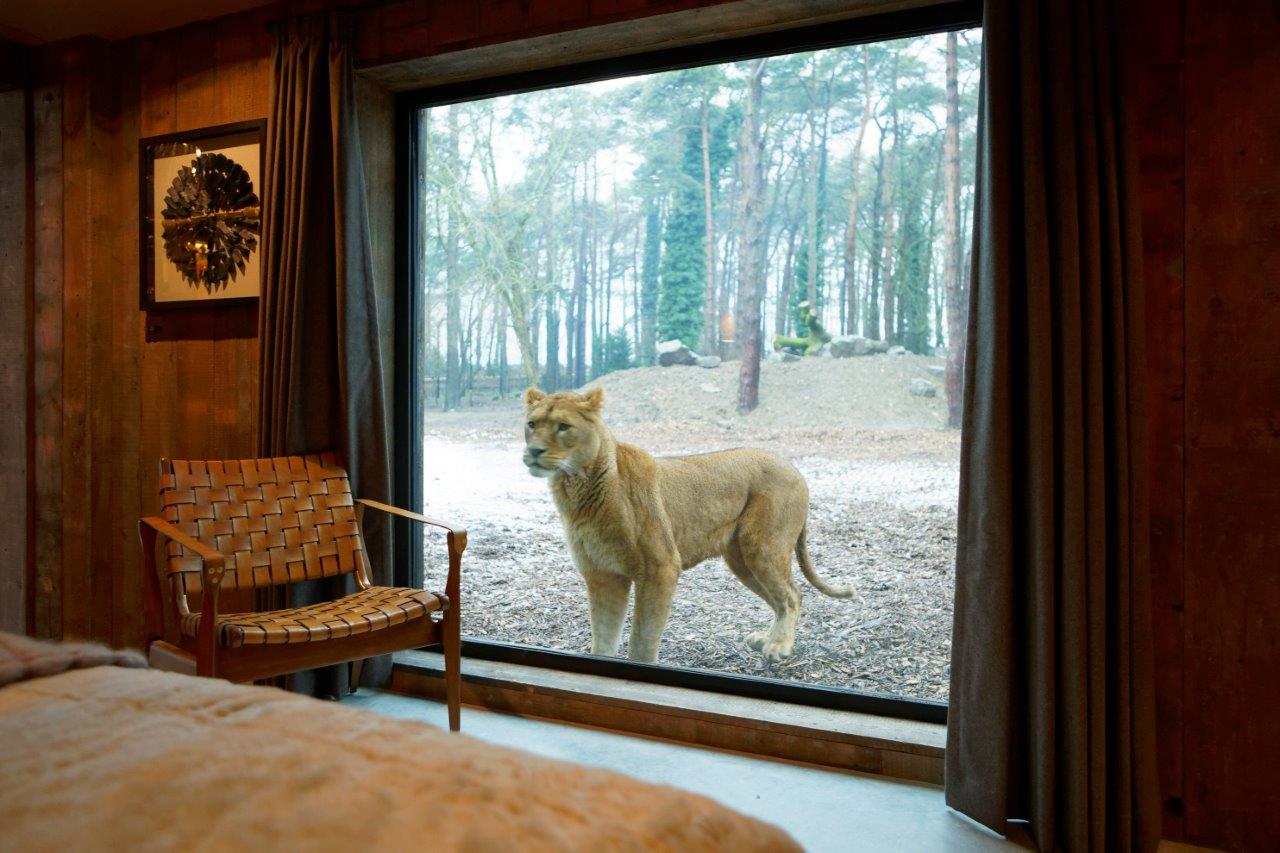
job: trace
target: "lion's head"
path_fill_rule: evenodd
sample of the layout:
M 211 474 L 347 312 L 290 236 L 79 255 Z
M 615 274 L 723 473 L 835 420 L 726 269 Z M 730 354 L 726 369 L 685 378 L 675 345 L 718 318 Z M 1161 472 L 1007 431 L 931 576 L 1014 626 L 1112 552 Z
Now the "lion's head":
M 526 411 L 524 463 L 533 477 L 550 477 L 557 473 L 577 475 L 595 458 L 600 449 L 602 425 L 599 415 L 604 399 L 603 389 L 597 387 L 583 395 L 566 391 L 548 394 L 536 388 L 529 388 L 524 395 Z

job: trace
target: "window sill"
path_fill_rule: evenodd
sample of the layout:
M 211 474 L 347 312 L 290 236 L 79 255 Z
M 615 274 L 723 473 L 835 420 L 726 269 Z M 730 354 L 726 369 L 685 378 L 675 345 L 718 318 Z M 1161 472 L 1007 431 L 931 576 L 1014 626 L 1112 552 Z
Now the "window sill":
M 758 699 L 506 663 L 467 659 L 462 661 L 462 700 L 467 704 L 497 711 L 607 729 L 697 745 L 941 785 L 946 726 Z M 436 699 L 443 698 L 443 659 L 439 653 L 413 651 L 395 654 L 391 690 Z

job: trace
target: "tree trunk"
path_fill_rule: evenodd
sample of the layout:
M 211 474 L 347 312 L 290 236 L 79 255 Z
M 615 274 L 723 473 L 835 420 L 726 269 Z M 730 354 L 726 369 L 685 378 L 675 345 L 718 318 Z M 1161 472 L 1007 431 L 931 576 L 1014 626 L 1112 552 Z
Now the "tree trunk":
M 574 346 L 575 360 L 572 376 L 573 387 L 581 387 L 586 381 L 588 306 L 587 281 L 589 244 L 587 223 L 583 221 L 580 225 L 579 234 L 579 248 L 575 273 L 575 306 L 574 311 L 576 326 L 574 330 L 575 340 Z M 583 209 L 588 205 L 587 188 L 584 175 L 583 194 Z
M 639 362 L 644 365 L 652 365 L 655 355 L 655 334 L 658 297 L 658 271 L 660 259 L 661 233 L 662 224 L 658 199 L 651 195 L 645 200 L 644 239 L 644 249 L 641 263 L 640 322 Z
M 882 253 L 884 226 L 881 216 L 884 193 L 884 178 L 885 168 L 884 141 L 885 135 L 877 120 L 879 131 L 878 138 L 878 151 L 876 161 L 876 181 L 875 192 L 872 198 L 872 235 L 868 262 L 870 267 L 862 317 L 863 336 L 872 339 L 880 339 L 880 299 L 879 294 L 882 265 Z
M 446 388 L 443 409 L 454 410 L 460 407 L 462 395 L 462 354 L 461 283 L 458 268 L 458 219 L 453 205 L 448 205 L 447 230 L 445 253 L 446 293 Z M 458 139 L 458 106 L 450 106 L 449 111 L 449 123 L 447 153 L 449 167 L 455 174 L 460 162 Z
M 741 359 L 738 389 L 738 411 L 744 414 L 754 410 L 758 404 L 761 355 L 761 302 L 765 283 L 762 252 L 764 234 L 762 186 L 761 137 L 759 125 L 759 111 L 762 92 L 762 77 L 766 59 L 758 59 L 752 63 L 745 110 L 739 144 L 741 191 L 738 316 L 737 336 L 741 343 Z
M 959 125 L 957 47 L 957 33 L 949 32 L 946 39 L 945 76 L 946 119 L 944 141 L 944 210 L 945 293 L 947 332 L 947 357 L 945 373 L 947 396 L 948 426 L 960 429 L 963 411 L 963 372 L 967 315 L 967 307 L 961 293 L 959 227 Z
M 713 194 L 713 177 L 711 173 L 709 138 L 709 98 L 704 95 L 701 108 L 701 137 L 705 226 L 704 248 L 705 252 L 705 278 L 703 316 L 704 320 L 700 351 L 705 354 L 714 354 L 718 352 L 719 338 L 717 315 L 717 294 L 715 268 L 715 244 Z
M 883 206 L 885 239 L 881 274 L 882 278 L 883 317 L 886 340 L 895 344 L 898 338 L 894 268 L 895 241 L 896 233 L 894 176 L 900 140 L 899 133 L 898 111 L 895 104 L 892 112 L 893 142 L 886 159 L 884 181 L 885 200 Z
M 861 49 L 863 95 L 864 99 L 859 126 L 851 156 L 849 217 L 846 225 L 844 266 L 845 278 L 845 321 L 842 328 L 853 334 L 857 328 L 859 316 L 859 303 L 856 272 L 857 238 L 857 222 L 859 198 L 858 181 L 865 132 L 872 115 L 872 97 L 867 49 L 864 45 Z
M 794 286 L 795 246 L 796 228 L 788 227 L 787 247 L 775 311 L 775 320 L 774 327 L 775 335 L 787 335 L 790 331 L 790 314 L 789 309 L 792 290 Z

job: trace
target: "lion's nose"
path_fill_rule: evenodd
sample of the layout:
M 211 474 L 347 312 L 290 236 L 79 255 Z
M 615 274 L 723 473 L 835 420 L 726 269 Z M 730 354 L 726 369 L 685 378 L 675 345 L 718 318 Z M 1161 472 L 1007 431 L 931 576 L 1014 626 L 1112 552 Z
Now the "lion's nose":
M 528 450 L 531 456 L 535 458 L 539 457 L 545 450 L 545 448 L 533 447 L 529 447 Z

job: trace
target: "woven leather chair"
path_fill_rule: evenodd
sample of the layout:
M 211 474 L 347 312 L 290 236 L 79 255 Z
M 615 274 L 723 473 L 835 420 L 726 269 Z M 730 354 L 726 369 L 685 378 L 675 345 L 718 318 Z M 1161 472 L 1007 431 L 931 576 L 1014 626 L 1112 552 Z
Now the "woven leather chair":
M 145 517 L 139 523 L 146 576 L 150 661 L 157 668 L 246 682 L 342 662 L 359 662 L 374 655 L 443 642 L 450 729 L 458 730 L 460 689 L 459 579 L 461 558 L 467 542 L 466 531 L 410 511 L 367 500 L 353 500 L 347 476 L 334 453 L 316 455 L 225 461 L 161 461 L 162 517 Z M 361 518 L 366 507 L 446 530 L 449 567 L 444 593 L 372 585 L 361 533 Z M 335 600 L 299 608 L 262 612 L 218 613 L 220 592 L 273 587 L 345 574 L 354 574 L 357 592 Z M 167 539 L 166 560 L 157 567 L 157 538 Z

